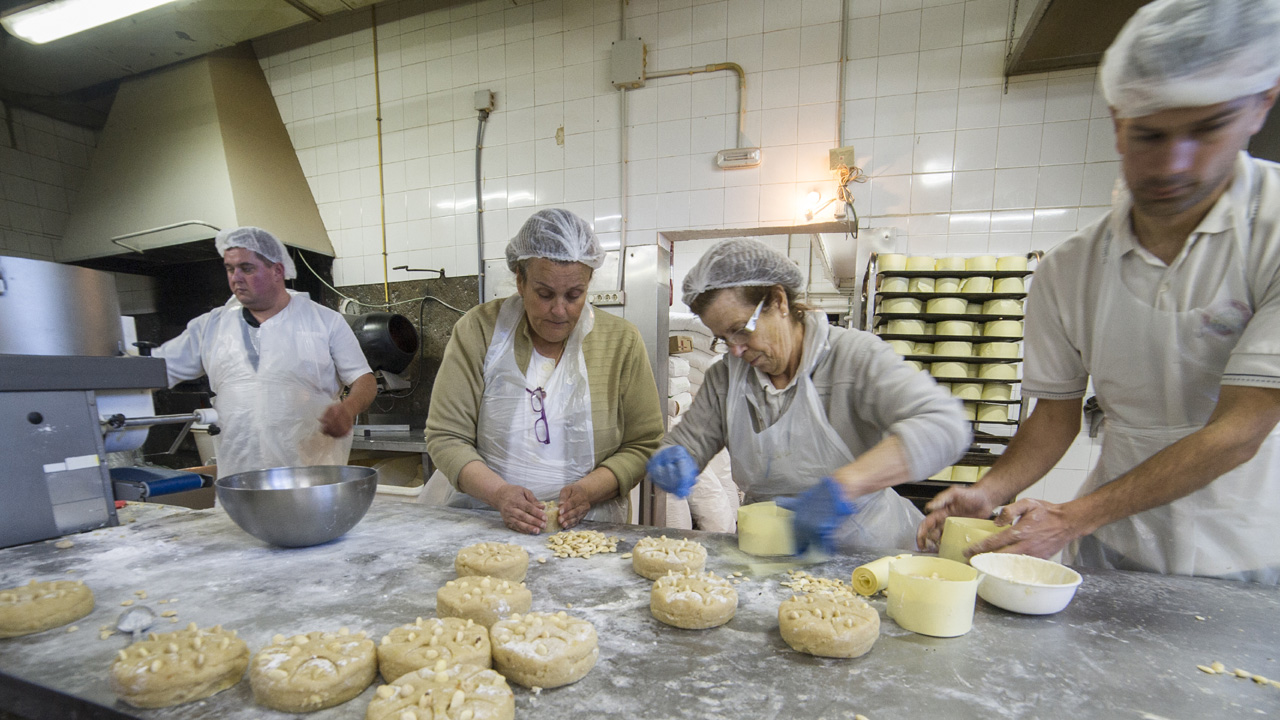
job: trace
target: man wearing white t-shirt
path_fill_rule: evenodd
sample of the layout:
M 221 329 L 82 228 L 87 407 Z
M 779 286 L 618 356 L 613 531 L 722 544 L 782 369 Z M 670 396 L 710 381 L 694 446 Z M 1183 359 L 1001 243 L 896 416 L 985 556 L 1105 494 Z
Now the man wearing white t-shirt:
M 275 467 L 346 465 L 352 440 L 351 431 L 357 415 L 365 410 L 376 395 L 376 381 L 353 332 L 341 315 L 285 287 L 285 280 L 296 277 L 296 269 L 283 244 L 269 232 L 252 226 L 220 231 L 214 241 L 223 259 L 232 296 L 224 305 L 193 319 L 179 336 L 163 344 L 153 355 L 165 358 L 170 385 L 207 374 L 223 432 L 217 459 L 218 477 Z M 351 387 L 345 398 L 339 397 L 343 386 Z
M 1015 526 L 971 547 L 973 553 L 996 550 L 1048 557 L 1065 548 L 1079 565 L 1278 583 L 1280 575 L 1280 311 L 1280 165 L 1251 158 L 1244 150 L 1277 99 L 1280 62 L 1280 0 L 1160 0 L 1143 7 L 1128 23 L 1105 55 L 1099 77 L 1113 116 L 1125 188 L 1119 189 L 1111 213 L 1048 253 L 1038 270 L 1027 305 L 1024 392 L 1038 403 L 992 471 L 974 487 L 950 489 L 936 497 L 919 532 L 920 543 L 935 542 L 946 516 L 995 516 L 998 524 Z M 1079 432 L 1082 400 L 1090 377 L 1107 419 L 1101 456 L 1079 497 L 1062 505 L 1025 498 L 999 509 L 1051 470 Z

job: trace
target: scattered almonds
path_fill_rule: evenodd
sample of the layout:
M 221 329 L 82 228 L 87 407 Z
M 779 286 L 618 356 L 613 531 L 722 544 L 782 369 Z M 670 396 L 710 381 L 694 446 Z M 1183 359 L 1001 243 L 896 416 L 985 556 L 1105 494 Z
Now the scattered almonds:
M 797 593 L 813 593 L 818 592 L 829 593 L 836 596 L 856 596 L 852 587 L 840 579 L 818 578 L 813 576 L 807 572 L 799 570 L 792 570 L 787 572 L 791 580 L 779 583 Z
M 68 549 L 74 546 L 74 542 L 70 540 L 61 540 L 54 544 L 55 548 L 62 549 Z
M 617 551 L 618 537 L 606 536 L 602 533 L 592 530 L 580 530 L 556 533 L 548 537 L 546 545 L 557 558 L 574 557 L 587 558 L 599 553 L 612 553 Z
M 123 601 L 119 604 L 125 607 L 130 606 L 134 604 L 134 600 L 130 599 Z
M 172 610 L 168 610 L 161 613 L 161 617 L 173 618 L 178 614 L 177 611 Z

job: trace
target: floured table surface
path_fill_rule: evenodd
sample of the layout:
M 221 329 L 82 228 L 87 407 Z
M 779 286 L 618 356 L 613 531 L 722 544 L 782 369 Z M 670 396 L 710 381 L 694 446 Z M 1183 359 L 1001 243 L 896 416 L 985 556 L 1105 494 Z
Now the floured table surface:
M 453 574 L 456 551 L 481 540 L 520 544 L 532 556 L 526 583 L 533 594 L 532 610 L 567 612 L 593 622 L 599 635 L 600 661 L 581 682 L 537 694 L 514 685 L 517 718 L 577 719 L 636 718 L 866 718 L 945 717 L 949 718 L 1110 717 L 1159 718 L 1280 716 L 1280 688 L 1195 669 L 1214 661 L 1280 680 L 1280 589 L 1247 584 L 1118 572 L 1084 572 L 1084 582 L 1069 608 L 1054 616 L 1013 615 L 979 601 L 972 632 L 956 639 L 935 639 L 906 632 L 885 616 L 883 596 L 869 601 L 881 613 L 881 636 L 869 654 L 853 660 L 822 659 L 794 653 L 780 638 L 776 617 L 778 604 L 792 594 L 783 567 L 740 554 L 733 536 L 644 527 L 583 524 L 622 539 L 617 552 L 557 560 L 545 546 L 546 538 L 507 531 L 494 513 L 440 509 L 377 499 L 363 521 L 340 540 L 312 548 L 275 549 L 242 532 L 221 510 L 179 511 L 133 505 L 121 512 L 139 522 L 70 536 L 73 546 L 60 549 L 51 541 L 0 550 L 0 588 L 34 579 L 83 579 L 96 594 L 97 606 L 70 634 L 63 628 L 0 642 L 0 711 L 45 706 L 49 717 L 70 717 L 78 705 L 97 704 L 125 716 L 203 720 L 299 717 L 262 708 L 252 702 L 248 680 L 205 701 L 159 710 L 139 711 L 116 701 L 108 685 L 108 667 L 129 638 L 118 634 L 102 641 L 98 628 L 115 622 L 126 600 L 177 615 L 160 619 L 158 633 L 196 624 L 237 629 L 254 653 L 279 635 L 348 628 L 379 639 L 395 626 L 434 615 L 436 592 Z M 651 582 L 635 574 L 625 553 L 640 537 L 663 535 L 694 538 L 708 547 L 707 568 L 722 576 L 743 572 L 737 615 L 722 627 L 699 631 L 675 629 L 652 618 L 649 609 Z M 853 568 L 888 551 L 853 554 L 803 568 L 814 576 L 848 581 Z M 374 687 L 349 703 L 309 715 L 316 718 L 363 719 Z

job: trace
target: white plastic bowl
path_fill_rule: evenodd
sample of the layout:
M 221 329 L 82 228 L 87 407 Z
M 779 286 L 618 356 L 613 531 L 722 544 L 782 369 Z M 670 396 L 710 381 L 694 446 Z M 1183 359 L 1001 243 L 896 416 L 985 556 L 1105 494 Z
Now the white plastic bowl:
M 1055 562 L 1025 555 L 1002 553 L 984 553 L 970 557 L 970 565 L 981 573 L 977 594 L 987 602 L 1009 611 L 1025 614 L 1041 615 L 1057 613 L 1069 604 L 1082 580 L 1081 575 L 1072 569 Z

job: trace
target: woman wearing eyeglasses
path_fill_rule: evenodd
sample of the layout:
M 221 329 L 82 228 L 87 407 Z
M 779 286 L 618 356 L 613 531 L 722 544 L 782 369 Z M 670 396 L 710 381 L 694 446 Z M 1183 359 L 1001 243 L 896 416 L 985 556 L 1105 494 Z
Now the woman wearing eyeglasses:
M 684 301 L 728 350 L 725 359 L 707 370 L 703 385 L 683 421 L 669 433 L 647 469 L 656 485 L 683 498 L 688 495 L 701 469 L 723 448 L 728 448 L 734 478 L 750 503 L 774 499 L 795 511 L 798 550 L 814 542 L 828 551 L 851 547 L 913 548 L 921 513 L 890 486 L 926 477 L 959 458 L 972 438 L 960 404 L 929 377 L 911 367 L 885 343 L 870 333 L 830 326 L 824 313 L 810 311 L 795 300 L 804 276 L 787 257 L 752 239 L 730 239 L 713 246 L 688 273 L 682 285 Z
M 433 389 L 426 429 L 427 447 L 434 462 L 455 489 L 447 503 L 454 507 L 497 508 L 508 528 L 536 534 L 547 525 L 542 501 L 558 501 L 558 524 L 568 528 L 584 519 L 627 522 L 627 493 L 644 475 L 646 462 L 656 449 L 663 433 L 662 412 L 647 352 L 637 328 L 617 316 L 593 310 L 586 302 L 591 274 L 604 263 L 605 252 L 588 223 L 567 210 L 552 209 L 535 212 L 506 247 L 507 266 L 516 274 L 517 294 L 472 308 L 454 327 Z

